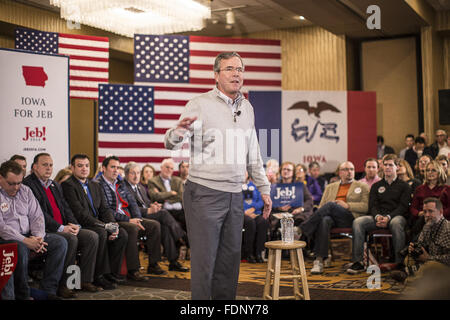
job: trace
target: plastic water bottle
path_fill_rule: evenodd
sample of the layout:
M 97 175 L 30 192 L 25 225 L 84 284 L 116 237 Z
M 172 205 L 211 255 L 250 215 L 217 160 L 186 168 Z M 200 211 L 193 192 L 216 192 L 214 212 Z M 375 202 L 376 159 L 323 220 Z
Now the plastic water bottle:
M 281 233 L 282 241 L 288 243 L 293 243 L 294 239 L 294 221 L 291 214 L 284 214 L 281 220 Z

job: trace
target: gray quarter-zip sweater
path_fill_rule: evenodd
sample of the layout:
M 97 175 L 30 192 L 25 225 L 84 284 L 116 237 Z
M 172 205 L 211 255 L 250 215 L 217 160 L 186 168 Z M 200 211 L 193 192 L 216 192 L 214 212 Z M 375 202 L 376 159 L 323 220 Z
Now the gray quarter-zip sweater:
M 178 130 L 174 127 L 167 131 L 164 140 L 166 149 L 177 150 L 183 144 L 185 138 L 189 139 L 190 145 L 190 170 L 188 180 L 212 189 L 234 193 L 241 192 L 247 170 L 254 183 L 262 194 L 270 194 L 270 184 L 265 174 L 254 124 L 254 112 L 250 102 L 242 97 L 237 102 L 236 113 L 230 112 L 230 107 L 221 95 L 218 89 L 214 89 L 194 98 L 188 102 L 179 120 L 188 117 L 198 117 L 189 130 Z

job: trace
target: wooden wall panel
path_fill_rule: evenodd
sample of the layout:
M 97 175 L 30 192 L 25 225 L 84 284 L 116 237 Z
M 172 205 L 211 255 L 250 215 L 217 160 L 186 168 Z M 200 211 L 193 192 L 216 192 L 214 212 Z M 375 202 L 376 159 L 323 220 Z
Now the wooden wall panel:
M 418 117 L 418 101 L 416 51 L 415 38 L 404 38 L 388 40 L 370 41 L 363 42 L 362 47 L 361 67 L 362 77 L 362 90 L 367 91 L 375 91 L 377 95 L 377 133 L 384 136 L 386 144 L 392 146 L 397 153 L 404 147 L 404 138 L 406 134 L 411 133 L 415 135 L 419 134 Z
M 276 30 L 249 34 L 245 37 L 252 38 L 274 39 L 281 40 L 282 46 L 282 89 L 287 90 L 347 90 L 345 36 L 337 36 L 319 27 L 304 27 L 299 28 Z

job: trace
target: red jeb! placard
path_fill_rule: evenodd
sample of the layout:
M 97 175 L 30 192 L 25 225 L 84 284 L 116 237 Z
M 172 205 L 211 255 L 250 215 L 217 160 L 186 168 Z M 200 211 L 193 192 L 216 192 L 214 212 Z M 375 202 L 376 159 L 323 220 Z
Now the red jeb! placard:
M 17 264 L 17 243 L 12 243 L 8 244 L 0 244 L 0 293 L 6 284 L 13 273 Z

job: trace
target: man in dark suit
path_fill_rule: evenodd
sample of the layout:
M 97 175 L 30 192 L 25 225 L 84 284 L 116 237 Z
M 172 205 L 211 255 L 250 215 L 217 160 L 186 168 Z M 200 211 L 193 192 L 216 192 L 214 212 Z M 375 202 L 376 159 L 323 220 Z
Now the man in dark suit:
M 414 145 L 412 148 L 408 149 L 405 153 L 405 159 L 409 164 L 412 170 L 417 174 L 416 165 L 417 160 L 424 154 L 425 142 L 424 138 L 419 136 L 415 138 Z
M 183 238 L 185 238 L 186 234 L 182 229 L 177 222 L 167 210 L 161 209 L 161 204 L 156 202 L 152 203 L 144 187 L 139 183 L 140 179 L 140 168 L 138 164 L 134 162 L 129 162 L 125 167 L 125 185 L 128 187 L 129 191 L 134 197 L 143 217 L 149 219 L 157 220 L 161 226 L 161 242 L 164 248 L 167 257 L 169 261 L 169 270 L 185 272 L 189 271 L 189 269 L 181 265 L 178 261 L 179 252 L 176 244 L 185 244 Z M 157 262 L 154 264 L 148 266 L 148 273 L 161 274 L 161 270 Z
M 91 292 L 96 292 L 101 289 L 92 284 L 94 275 L 94 271 L 98 244 L 98 237 L 96 233 L 87 229 L 81 229 L 79 223 L 75 218 L 63 195 L 61 187 L 57 182 L 50 179 L 53 172 L 53 161 L 51 157 L 48 153 L 39 153 L 34 158 L 32 165 L 32 173 L 24 179 L 23 183 L 29 187 L 38 201 L 44 215 L 46 232 L 55 233 L 64 237 L 67 241 L 68 245 L 63 272 L 58 291 L 58 295 L 64 298 L 76 298 L 75 293 L 67 287 L 66 283 L 68 278 L 67 267 L 75 264 L 77 249 L 81 252 L 81 257 L 79 264 L 81 271 L 81 289 Z
M 383 158 L 384 155 L 389 154 L 395 154 L 395 152 L 393 148 L 389 146 L 384 144 L 384 140 L 383 136 L 377 136 L 377 158 L 379 159 Z
M 129 192 L 123 181 L 118 179 L 120 162 L 118 157 L 111 156 L 104 159 L 102 164 L 103 174 L 97 179 L 100 184 L 108 206 L 113 212 L 115 220 L 118 221 L 119 225 L 127 231 L 128 235 L 128 241 L 126 251 L 126 259 L 128 272 L 127 275 L 128 279 L 136 281 L 148 281 L 149 279 L 139 273 L 140 267 L 139 253 L 137 244 L 139 237 L 146 237 L 145 241 L 148 257 L 149 265 L 152 265 L 161 260 L 161 229 L 158 221 L 143 218 L 134 198 Z
M 176 176 L 173 176 L 174 162 L 171 158 L 163 160 L 161 164 L 161 173 L 149 180 L 149 184 L 148 193 L 151 199 L 163 204 L 163 208 L 169 211 L 182 227 L 185 232 L 186 230 L 186 223 L 184 211 L 182 205 L 182 199 L 184 188 L 182 179 Z
M 119 231 L 112 232 L 105 230 L 111 223 L 115 223 L 112 210 L 108 208 L 100 186 L 96 183 L 88 179 L 90 171 L 90 162 L 87 155 L 77 154 L 72 157 L 71 162 L 72 176 L 62 184 L 63 193 L 75 217 L 82 227 L 96 232 L 98 236 L 98 246 L 94 277 L 94 284 L 100 286 L 104 289 L 112 289 L 116 288 L 116 284 L 125 280 L 120 275 L 122 260 L 128 239 L 128 235 L 126 231 L 120 228 Z

